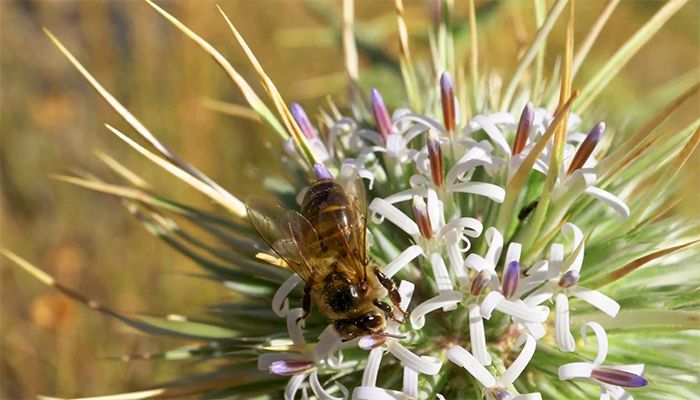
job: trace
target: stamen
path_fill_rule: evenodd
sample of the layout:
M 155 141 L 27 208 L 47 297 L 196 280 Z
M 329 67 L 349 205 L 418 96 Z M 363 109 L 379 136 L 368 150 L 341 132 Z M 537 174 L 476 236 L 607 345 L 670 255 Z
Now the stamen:
M 313 362 L 304 360 L 279 360 L 271 363 L 268 368 L 271 373 L 276 375 L 287 376 L 291 376 L 303 372 L 307 370 L 313 366 Z
M 600 140 L 605 130 L 606 126 L 604 122 L 599 122 L 589 133 L 579 147 L 572 160 L 567 173 L 569 175 L 583 166 L 590 156 Z
M 517 261 L 511 261 L 507 266 L 503 276 L 502 289 L 502 293 L 506 298 L 510 298 L 515 292 L 517 288 L 519 280 L 520 274 L 520 263 Z
M 561 277 L 558 284 L 561 288 L 568 288 L 573 286 L 577 284 L 580 278 L 578 274 L 574 271 L 573 270 L 569 270 L 561 276 Z
M 370 93 L 371 97 L 372 109 L 379 132 L 382 136 L 385 143 L 386 143 L 392 130 L 392 122 L 388 111 L 381 95 L 377 90 L 373 88 Z
M 603 368 L 599 367 L 593 369 L 590 376 L 602 382 L 617 386 L 633 388 L 646 386 L 649 382 L 644 377 L 628 372 L 610 368 Z
M 307 115 L 302 107 L 297 103 L 292 103 L 290 109 L 292 115 L 304 134 L 308 139 L 313 139 L 317 137 L 316 133 Z
M 434 183 L 436 187 L 442 186 L 444 173 L 443 168 L 443 162 L 441 148 L 440 144 L 437 138 L 433 135 L 429 134 L 427 141 L 427 147 L 429 158 L 431 175 Z
M 320 180 L 323 179 L 333 179 L 333 177 L 329 170 L 322 164 L 321 163 L 317 163 L 313 165 L 313 171 L 316 178 Z
M 473 281 L 470 289 L 470 293 L 474 296 L 478 296 L 481 292 L 484 286 L 488 283 L 490 276 L 488 272 L 483 270 L 477 274 Z
M 446 71 L 442 73 L 440 80 L 441 98 L 444 122 L 446 130 L 449 135 L 453 135 L 455 130 L 456 121 L 455 112 L 455 108 L 454 85 L 449 72 Z
M 433 236 L 430 218 L 428 214 L 427 207 L 425 202 L 422 197 L 418 196 L 414 196 L 413 199 L 413 206 L 412 206 L 414 217 L 417 223 L 420 232 L 423 237 L 428 240 L 432 238 Z
M 530 130 L 533 124 L 535 114 L 533 105 L 529 102 L 524 108 L 522 112 L 516 133 L 516 135 L 513 146 L 512 152 L 513 156 L 519 154 L 524 148 L 527 142 L 529 135 Z

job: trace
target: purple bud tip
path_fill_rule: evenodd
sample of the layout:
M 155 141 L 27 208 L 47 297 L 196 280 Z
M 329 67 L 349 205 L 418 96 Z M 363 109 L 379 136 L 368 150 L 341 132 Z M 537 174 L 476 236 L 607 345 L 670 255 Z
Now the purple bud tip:
M 511 261 L 507 266 L 503 276 L 502 289 L 502 293 L 507 299 L 514 295 L 518 285 L 520 274 L 520 263 L 517 261 Z
M 488 390 L 490 391 L 488 392 L 490 396 L 491 397 L 487 396 L 487 398 L 492 398 L 495 400 L 511 400 L 515 397 L 512 394 L 504 389 L 500 388 L 493 388 Z
M 279 360 L 271 363 L 268 368 L 271 373 L 277 375 L 288 376 L 295 375 L 308 369 L 312 367 L 313 363 L 309 361 L 303 360 Z
M 384 344 L 387 340 L 387 336 L 379 335 L 368 335 L 360 338 L 358 345 L 361 349 L 366 350 L 371 350 Z
M 376 89 L 372 88 L 370 92 L 371 96 L 372 109 L 376 123 L 380 133 L 384 139 L 385 143 L 392 129 L 391 118 L 382 98 L 381 94 Z
M 449 72 L 446 71 L 442 73 L 440 80 L 441 100 L 444 122 L 446 130 L 449 134 L 453 134 L 456 126 L 456 115 L 455 108 L 454 87 L 453 82 Z
M 632 388 L 644 387 L 648 384 L 648 380 L 641 376 L 628 372 L 611 368 L 594 368 L 591 374 L 592 377 L 602 382 L 617 386 Z
M 579 147 L 575 154 L 567 172 L 570 175 L 575 171 L 583 167 L 600 140 L 605 130 L 606 126 L 604 122 L 600 122 L 590 131 Z
M 421 234 L 425 239 L 431 239 L 433 235 L 432 234 L 432 228 L 426 204 L 422 197 L 418 196 L 414 196 L 412 205 L 413 213 Z
M 315 163 L 313 166 L 313 171 L 316 178 L 320 180 L 325 179 L 333 179 L 333 177 L 329 170 L 322 164 L 320 163 Z
M 563 288 L 568 288 L 573 286 L 578 282 L 580 278 L 578 274 L 574 271 L 570 270 L 564 273 L 561 277 L 559 281 L 558 285 Z
M 478 296 L 481 292 L 484 287 L 490 279 L 489 275 L 486 271 L 482 271 L 477 274 L 472 282 L 470 289 L 470 293 L 474 296 Z
M 315 131 L 307 115 L 304 110 L 297 102 L 291 104 L 290 110 L 293 117 L 301 129 L 304 134 L 308 139 L 312 139 L 316 137 Z
M 513 155 L 516 155 L 523 151 L 527 142 L 529 135 L 530 130 L 534 121 L 535 114 L 533 105 L 529 102 L 524 108 L 521 115 L 519 123 L 517 128 L 515 140 L 513 146 Z

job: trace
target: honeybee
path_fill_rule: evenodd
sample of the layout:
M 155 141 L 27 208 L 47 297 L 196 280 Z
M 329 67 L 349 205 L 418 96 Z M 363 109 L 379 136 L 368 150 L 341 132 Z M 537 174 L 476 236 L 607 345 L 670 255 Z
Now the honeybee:
M 337 332 L 344 341 L 367 335 L 394 336 L 384 333 L 387 319 L 399 320 L 394 317 L 393 306 L 381 300 L 388 295 L 392 303 L 406 317 L 406 312 L 400 308 L 401 297 L 393 280 L 382 272 L 377 264 L 368 256 L 366 240 L 366 199 L 362 180 L 358 176 L 345 185 L 335 179 L 316 179 L 304 195 L 300 212 L 268 207 L 254 199 L 247 202 L 247 213 L 252 224 L 266 243 L 304 280 L 303 313 L 297 323 L 307 318 L 311 310 L 312 300 L 320 311 L 331 320 Z

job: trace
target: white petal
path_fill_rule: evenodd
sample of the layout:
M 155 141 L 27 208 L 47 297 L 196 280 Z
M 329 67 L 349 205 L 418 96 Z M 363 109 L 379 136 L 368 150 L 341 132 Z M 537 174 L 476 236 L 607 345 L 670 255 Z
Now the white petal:
M 608 345 L 607 335 L 603 327 L 599 323 L 595 322 L 589 322 L 581 326 L 581 333 L 584 344 L 587 344 L 587 328 L 592 329 L 596 337 L 597 341 L 598 349 L 594 364 L 598 365 L 602 364 L 606 357 L 607 357 Z
M 474 253 L 469 254 L 465 260 L 465 266 L 472 269 L 477 272 L 481 272 L 483 270 L 494 271 L 495 267 L 482 257 Z
M 643 372 L 645 365 L 643 364 L 632 364 L 628 365 L 616 365 L 608 368 L 611 368 L 631 373 L 641 376 Z
M 562 268 L 568 271 L 569 270 L 580 272 L 584 256 L 585 248 L 583 242 L 584 239 L 582 231 L 575 225 L 571 223 L 566 223 L 562 228 L 562 232 L 566 234 L 573 234 L 572 252 L 581 245 L 580 251 L 577 254 L 574 260 L 570 261 L 572 265 L 563 265 Z
M 465 287 L 469 286 L 469 278 L 460 249 L 457 243 L 459 239 L 454 237 L 458 234 L 452 230 L 445 237 L 447 244 L 446 246 L 451 269 L 457 281 L 459 287 Z M 457 241 L 454 243 L 450 242 Z
M 549 277 L 557 277 L 561 274 L 562 270 L 562 266 L 564 258 L 564 246 L 559 243 L 553 243 L 550 248 L 549 263 Z
M 560 293 L 556 297 L 556 310 L 555 333 L 555 338 L 559 349 L 565 352 L 571 352 L 575 350 L 575 341 L 570 331 L 569 308 L 568 298 L 564 294 Z
M 289 310 L 289 301 L 287 297 L 302 280 L 300 276 L 296 274 L 293 274 L 279 287 L 274 296 L 272 302 L 272 308 L 275 313 L 280 317 L 285 317 Z
M 594 197 L 613 209 L 623 220 L 629 217 L 630 213 L 629 207 L 619 198 L 611 193 L 593 186 L 589 186 L 585 191 L 585 193 Z
M 417 236 L 420 234 L 419 229 L 415 222 L 412 220 L 401 211 L 390 203 L 380 198 L 374 198 L 368 208 L 375 213 L 387 219 L 408 234 L 412 236 Z
M 520 261 L 521 252 L 522 248 L 522 245 L 516 242 L 511 242 L 508 247 L 505 260 L 504 267 L 504 272 L 507 267 L 512 261 Z
M 552 289 L 550 285 L 546 285 L 531 294 L 523 300 L 528 306 L 533 307 L 538 305 L 550 299 L 554 294 Z
M 464 368 L 477 380 L 484 386 L 488 388 L 494 387 L 496 384 L 496 380 L 492 374 L 469 352 L 460 346 L 454 346 L 447 351 L 447 358 L 455 364 Z
M 411 399 L 418 399 L 418 373 L 412 369 L 404 366 L 403 385 L 402 389 L 403 393 Z
M 285 400 L 294 400 L 297 392 L 302 384 L 307 374 L 306 372 L 304 373 L 298 374 L 291 377 L 286 387 L 284 396 Z
M 490 365 L 492 361 L 486 345 L 483 321 L 479 308 L 476 304 L 469 304 L 469 332 L 472 350 L 476 359 L 484 366 Z
M 399 285 L 398 290 L 401 296 L 401 301 L 400 305 L 402 309 L 407 310 L 412 298 L 414 292 L 415 286 L 412 282 L 408 281 L 402 280 Z
M 594 364 L 587 362 L 578 362 L 574 363 L 570 363 L 560 366 L 558 372 L 560 380 L 567 380 L 579 378 L 590 378 L 592 371 L 595 366 Z
M 503 299 L 496 305 L 496 309 L 504 313 L 524 321 L 531 322 L 544 322 L 547 318 L 550 310 L 544 306 L 529 307 L 523 302 L 516 302 L 505 299 Z
M 533 357 L 536 347 L 536 340 L 530 334 L 524 334 L 519 337 L 518 342 L 525 342 L 521 351 L 517 357 L 501 376 L 498 378 L 498 384 L 504 386 L 510 386 L 517 379 L 527 366 Z
M 328 325 L 319 336 L 319 340 L 314 349 L 314 356 L 317 361 L 324 360 L 332 367 L 336 367 L 342 363 L 343 359 L 342 352 L 339 350 L 343 343 L 337 332 L 332 325 Z M 338 351 L 337 356 L 333 354 Z
M 383 268 L 383 273 L 389 277 L 392 277 L 399 271 L 422 253 L 421 247 L 417 245 L 412 245 L 405 250 L 401 253 L 393 260 Z
M 366 366 L 363 372 L 362 382 L 362 386 L 376 386 L 376 381 L 379 368 L 384 350 L 380 346 L 371 350 L 367 360 Z
M 310 379 L 310 383 L 312 390 L 316 396 L 320 400 L 343 400 L 348 398 L 348 394 L 347 390 L 343 386 L 336 382 L 335 385 L 338 385 L 339 390 L 345 394 L 341 397 L 336 397 L 332 395 L 328 391 L 323 388 L 318 379 L 318 375 L 315 369 L 311 374 Z
M 492 123 L 490 119 L 482 115 L 476 115 L 472 120 L 470 124 L 475 123 L 479 125 L 486 133 L 489 137 L 500 150 L 505 154 L 510 154 L 510 148 L 503 135 L 497 127 Z
M 431 266 L 436 284 L 439 292 L 452 291 L 453 287 L 449 274 L 444 261 L 442 257 L 439 253 L 431 253 L 430 258 Z
M 620 307 L 616 301 L 605 295 L 597 291 L 577 286 L 569 289 L 570 294 L 586 302 L 597 308 L 611 317 L 615 317 L 619 311 Z
M 398 391 L 387 389 L 375 387 L 360 386 L 353 389 L 352 400 L 402 400 L 405 398 L 403 393 Z
M 425 197 L 427 194 L 427 190 L 424 188 L 413 188 L 408 190 L 407 190 L 396 193 L 384 198 L 384 200 L 392 204 L 393 204 L 410 200 L 415 196 Z
M 531 335 L 537 340 L 538 340 L 542 338 L 546 335 L 546 331 L 544 327 L 544 324 L 540 323 L 526 322 L 517 321 L 519 322 L 526 327 L 526 328 Z
M 497 185 L 481 182 L 464 182 L 462 183 L 450 184 L 447 189 L 451 192 L 455 192 L 479 195 L 486 197 L 498 203 L 502 203 L 505 198 L 505 190 Z
M 435 375 L 441 370 L 442 363 L 439 359 L 427 356 L 418 356 L 403 346 L 396 340 L 392 340 L 388 342 L 387 349 L 390 352 L 403 363 L 404 367 L 410 368 L 420 373 L 428 375 Z
M 303 311 L 302 308 L 293 308 L 288 312 L 287 317 L 287 327 L 289 335 L 294 344 L 305 344 L 306 342 L 304 338 L 300 323 L 297 323 L 297 319 L 303 315 Z
M 470 237 L 476 237 L 480 236 L 482 232 L 483 226 L 480 221 L 474 218 L 464 217 L 451 221 L 446 224 L 440 229 L 437 236 L 444 239 L 446 233 L 452 230 L 458 230 L 463 234 Z
M 542 398 L 540 393 L 531 393 L 527 394 L 523 394 L 515 395 L 512 400 L 541 400 Z
M 440 308 L 448 307 L 452 307 L 459 303 L 462 299 L 462 294 L 455 291 L 444 291 L 438 295 L 425 301 L 414 308 L 410 315 L 410 321 L 414 329 L 421 329 L 425 324 L 425 315 Z
M 432 189 L 428 189 L 427 194 L 427 209 L 432 231 L 437 232 L 441 225 L 444 218 L 443 206 L 441 201 L 439 200 L 436 192 Z
M 493 311 L 500 302 L 505 300 L 503 295 L 496 291 L 490 291 L 483 300 L 480 306 L 480 312 L 484 319 L 490 319 Z
M 489 227 L 486 231 L 485 235 L 487 243 L 489 247 L 487 252 L 485 256 L 485 259 L 495 266 L 496 263 L 500 256 L 503 246 L 503 237 L 499 230 L 494 227 Z
M 519 284 L 514 296 L 516 298 L 520 298 L 526 293 L 527 293 L 543 284 L 548 278 L 548 271 L 539 271 L 541 272 L 534 273 L 520 280 Z M 528 305 L 537 305 L 541 303 L 547 299 L 543 299 L 538 302 L 540 303 L 532 304 L 531 302 L 527 302 Z M 531 293 L 528 297 L 532 297 Z

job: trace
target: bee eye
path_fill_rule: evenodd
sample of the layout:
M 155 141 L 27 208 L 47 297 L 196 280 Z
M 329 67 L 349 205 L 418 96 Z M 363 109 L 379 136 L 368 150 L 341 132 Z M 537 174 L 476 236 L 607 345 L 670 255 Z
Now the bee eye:
M 376 314 L 365 314 L 361 319 L 361 325 L 368 329 L 375 330 L 382 327 L 383 319 L 380 315 Z

